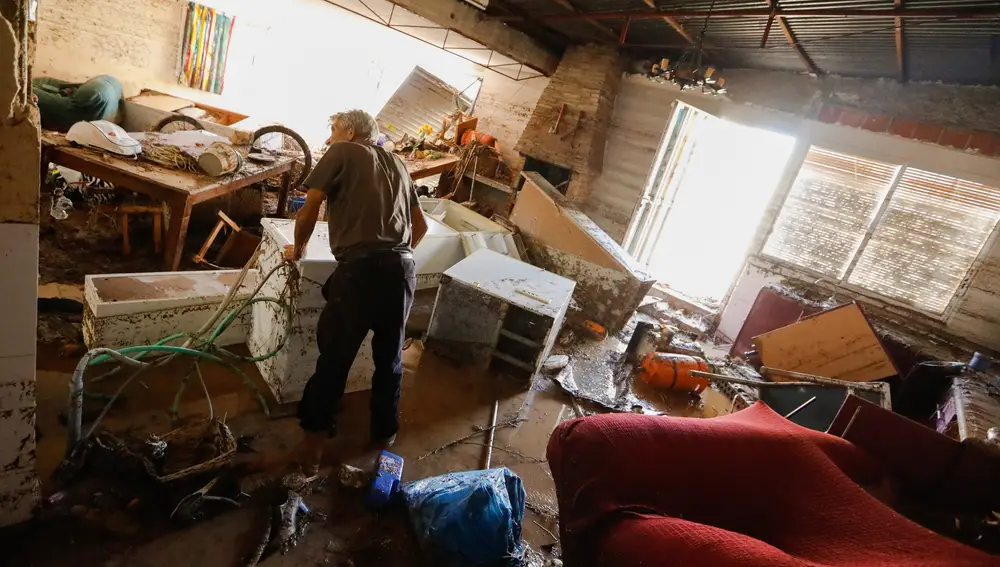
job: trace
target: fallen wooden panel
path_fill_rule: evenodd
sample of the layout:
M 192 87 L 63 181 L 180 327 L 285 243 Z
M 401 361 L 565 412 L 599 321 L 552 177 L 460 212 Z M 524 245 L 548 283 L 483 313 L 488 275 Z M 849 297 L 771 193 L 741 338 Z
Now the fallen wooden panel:
M 525 182 L 517 197 L 510 219 L 520 229 L 533 264 L 577 282 L 574 297 L 585 316 L 607 326 L 609 333 L 616 333 L 624 327 L 655 281 L 640 270 L 630 255 L 588 217 L 572 205 L 536 172 L 524 172 Z
M 897 371 L 893 363 L 886 353 L 862 311 L 856 303 L 849 303 L 811 316 L 792 324 L 753 338 L 753 344 L 764 365 L 770 368 L 793 371 L 854 382 L 879 380 L 895 375 Z

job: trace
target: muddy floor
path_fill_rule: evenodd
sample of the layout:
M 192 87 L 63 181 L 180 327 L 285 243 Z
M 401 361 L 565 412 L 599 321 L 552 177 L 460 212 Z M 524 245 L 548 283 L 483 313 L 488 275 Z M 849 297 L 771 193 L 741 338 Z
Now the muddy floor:
M 152 235 L 152 218 L 148 215 L 131 215 L 129 220 L 131 253 L 127 255 L 123 252 L 121 232 L 118 227 L 118 220 L 97 210 L 73 210 L 66 220 L 57 220 L 46 214 L 41 215 L 39 262 L 40 283 L 84 284 L 84 275 L 90 274 L 158 271 L 162 269 L 162 258 L 155 253 Z
M 165 495 L 110 479 L 102 473 L 67 485 L 53 475 L 66 453 L 67 384 L 80 354 L 80 312 L 69 302 L 40 302 L 37 389 L 37 464 L 44 496 L 52 501 L 39 521 L 0 531 L 3 565 L 102 567 L 124 566 L 173 567 L 180 565 L 243 566 L 262 535 L 270 509 L 266 495 L 256 495 L 239 509 L 207 508 L 205 517 L 188 526 L 169 521 Z M 404 354 L 404 380 L 401 407 L 402 428 L 393 451 L 404 457 L 403 481 L 483 467 L 486 437 L 483 433 L 445 449 L 439 448 L 488 426 L 494 401 L 499 401 L 499 421 L 517 420 L 517 427 L 498 428 L 491 466 L 507 466 L 522 478 L 528 496 L 522 536 L 534 552 L 546 557 L 558 552 L 558 525 L 553 481 L 544 457 L 551 430 L 562 421 L 602 409 L 595 404 L 572 401 L 557 384 L 542 376 L 530 383 L 473 371 L 425 353 L 418 339 Z M 343 487 L 333 478 L 305 498 L 310 508 L 327 517 L 310 525 L 303 541 L 286 555 L 274 554 L 259 563 L 264 567 L 287 565 L 420 565 L 420 551 L 403 508 L 397 504 L 374 515 L 364 507 L 360 491 Z M 153 252 L 152 221 L 139 214 L 130 220 L 132 252 L 125 255 L 116 219 L 97 213 L 76 210 L 64 221 L 43 214 L 40 242 L 40 298 L 81 302 L 85 274 L 162 271 L 162 257 Z M 253 391 L 228 369 L 206 365 L 202 367 L 215 416 L 223 416 L 235 435 L 253 439 L 247 462 L 267 467 L 264 472 L 242 468 L 235 481 L 255 482 L 286 471 L 288 452 L 300 436 L 293 405 L 280 406 L 267 394 L 268 418 Z M 149 371 L 126 388 L 101 423 L 101 429 L 135 437 L 163 433 L 207 417 L 209 408 L 200 386 L 190 386 L 178 397 L 180 382 L 190 368 L 188 361 L 180 361 Z M 331 474 L 342 462 L 370 470 L 376 455 L 368 446 L 368 392 L 346 395 L 340 413 L 340 435 L 329 442 L 323 473 Z M 698 400 L 686 395 L 664 398 L 659 393 L 649 398 L 662 410 L 679 415 L 716 415 L 724 404 L 710 396 Z M 84 417 L 90 421 L 103 409 L 107 398 L 124 383 L 118 375 L 87 387 L 105 398 L 88 397 Z M 420 293 L 411 319 L 412 335 L 419 337 L 430 316 L 435 293 Z M 212 223 L 193 223 L 181 269 L 195 269 L 190 260 Z M 253 363 L 242 367 L 260 392 L 268 392 Z M 88 380 L 101 371 L 88 372 Z
M 482 467 L 486 438 L 481 434 L 427 456 L 440 447 L 488 425 L 494 400 L 499 400 L 499 421 L 522 418 L 517 427 L 498 429 L 491 466 L 506 466 L 522 477 L 528 497 L 522 536 L 535 552 L 549 553 L 558 531 L 554 486 L 545 458 L 545 449 L 553 427 L 587 409 L 573 402 L 549 380 L 539 377 L 533 385 L 461 368 L 426 352 L 418 340 L 404 353 L 404 383 L 401 406 L 402 428 L 393 451 L 405 458 L 403 481 Z M 63 492 L 64 498 L 46 520 L 0 531 L 0 548 L 5 552 L 5 564 L 35 566 L 125 566 L 174 567 L 179 564 L 213 565 L 243 565 L 259 539 L 268 514 L 266 502 L 250 500 L 240 510 L 209 509 L 206 517 L 191 526 L 172 525 L 156 498 L 123 486 L 83 483 Z M 274 555 L 261 562 L 261 566 L 342 564 L 391 566 L 420 564 L 418 548 L 403 509 L 395 505 L 375 515 L 364 509 L 359 491 L 341 487 L 334 478 L 305 499 L 312 509 L 324 512 L 328 519 L 311 524 L 303 541 L 286 555 Z M 290 406 L 279 406 L 267 395 L 272 418 L 266 417 L 253 392 L 227 369 L 205 366 L 205 380 L 216 416 L 224 416 L 235 434 L 253 437 L 254 459 L 266 462 L 269 471 L 282 471 L 299 431 Z M 76 361 L 42 345 L 38 360 L 38 468 L 46 497 L 60 486 L 52 475 L 65 453 L 67 440 L 64 414 L 67 403 L 67 383 Z M 170 409 L 188 364 L 182 361 L 148 373 L 127 388 L 100 426 L 111 431 L 139 436 L 173 430 Z M 341 434 L 328 443 L 323 472 L 330 473 L 342 462 L 370 470 L 376 454 L 368 445 L 368 392 L 346 395 L 340 414 Z M 180 397 L 177 426 L 206 417 L 208 408 L 201 388 L 191 387 Z M 116 376 L 93 386 L 92 391 L 111 393 L 122 384 Z M 252 363 L 243 367 L 263 392 L 266 388 Z M 85 415 L 92 418 L 105 402 L 88 400 Z M 246 480 L 271 474 L 246 472 Z

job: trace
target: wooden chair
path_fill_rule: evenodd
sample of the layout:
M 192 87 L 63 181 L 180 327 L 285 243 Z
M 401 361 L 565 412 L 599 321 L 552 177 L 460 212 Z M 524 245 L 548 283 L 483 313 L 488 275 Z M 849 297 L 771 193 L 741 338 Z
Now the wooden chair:
M 147 205 L 125 204 L 123 205 L 107 205 L 101 206 L 102 212 L 118 219 L 119 227 L 123 237 L 123 255 L 130 255 L 131 251 L 129 224 L 129 216 L 133 214 L 153 214 L 153 236 L 155 252 L 159 254 L 162 250 L 164 218 L 165 205 Z

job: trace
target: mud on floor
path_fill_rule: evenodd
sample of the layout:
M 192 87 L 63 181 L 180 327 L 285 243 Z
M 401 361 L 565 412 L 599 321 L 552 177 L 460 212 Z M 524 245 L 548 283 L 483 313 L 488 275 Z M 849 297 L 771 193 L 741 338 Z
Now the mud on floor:
M 550 388 L 530 389 L 528 383 L 481 374 L 423 353 L 421 343 L 415 342 L 404 354 L 404 380 L 401 407 L 402 429 L 393 451 L 404 457 L 403 482 L 450 472 L 481 469 L 486 438 L 481 434 L 429 456 L 422 457 L 442 446 L 487 427 L 495 399 L 500 401 L 498 421 L 522 418 L 518 426 L 497 430 L 492 466 L 507 466 L 523 479 L 528 503 L 522 537 L 537 551 L 554 543 L 551 533 L 558 533 L 553 480 L 544 459 L 548 439 L 555 425 L 575 416 L 567 398 Z M 0 549 L 4 549 L 4 564 L 44 567 L 136 566 L 165 567 L 189 564 L 208 565 L 245 565 L 246 556 L 260 539 L 266 503 L 254 500 L 239 510 L 217 509 L 192 526 L 176 526 L 166 519 L 162 505 L 138 492 L 107 486 L 86 486 L 65 505 L 72 511 L 48 522 L 0 531 Z M 310 508 L 325 512 L 328 518 L 310 525 L 302 542 L 286 555 L 273 555 L 260 566 L 345 564 L 394 566 L 419 564 L 419 552 L 404 509 L 396 507 L 377 514 L 365 511 L 359 493 L 341 488 L 333 476 L 323 491 L 305 497 Z M 203 368 L 216 416 L 225 416 L 234 434 L 254 436 L 253 449 L 280 466 L 299 437 L 293 407 L 271 405 L 273 419 L 266 419 L 252 392 L 228 369 L 207 364 Z M 56 490 L 51 474 L 66 451 L 66 431 L 62 414 L 66 406 L 66 384 L 76 359 L 56 356 L 53 348 L 41 346 L 39 351 L 37 465 L 46 496 Z M 128 387 L 102 423 L 109 430 L 142 437 L 145 433 L 171 431 L 170 407 L 186 369 L 183 364 L 150 370 Z M 342 462 L 370 469 L 376 455 L 368 446 L 368 392 L 356 392 L 345 397 L 340 414 L 340 435 L 329 442 L 324 465 L 325 472 Z M 182 424 L 206 416 L 205 394 L 193 384 L 182 393 L 179 414 Z M 112 393 L 122 384 L 123 375 L 104 381 L 94 392 Z M 260 389 L 265 387 L 253 364 L 242 367 Z M 103 408 L 103 400 L 88 399 L 91 415 Z

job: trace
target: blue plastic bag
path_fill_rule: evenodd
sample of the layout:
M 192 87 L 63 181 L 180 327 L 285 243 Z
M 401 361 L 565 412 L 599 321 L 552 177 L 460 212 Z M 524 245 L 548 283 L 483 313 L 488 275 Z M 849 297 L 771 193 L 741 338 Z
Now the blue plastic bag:
M 506 467 L 486 470 L 451 473 L 408 483 L 403 486 L 403 492 L 415 530 L 426 551 L 436 563 L 467 566 L 520 565 L 524 552 L 521 537 L 525 500 L 525 493 L 521 479 Z

